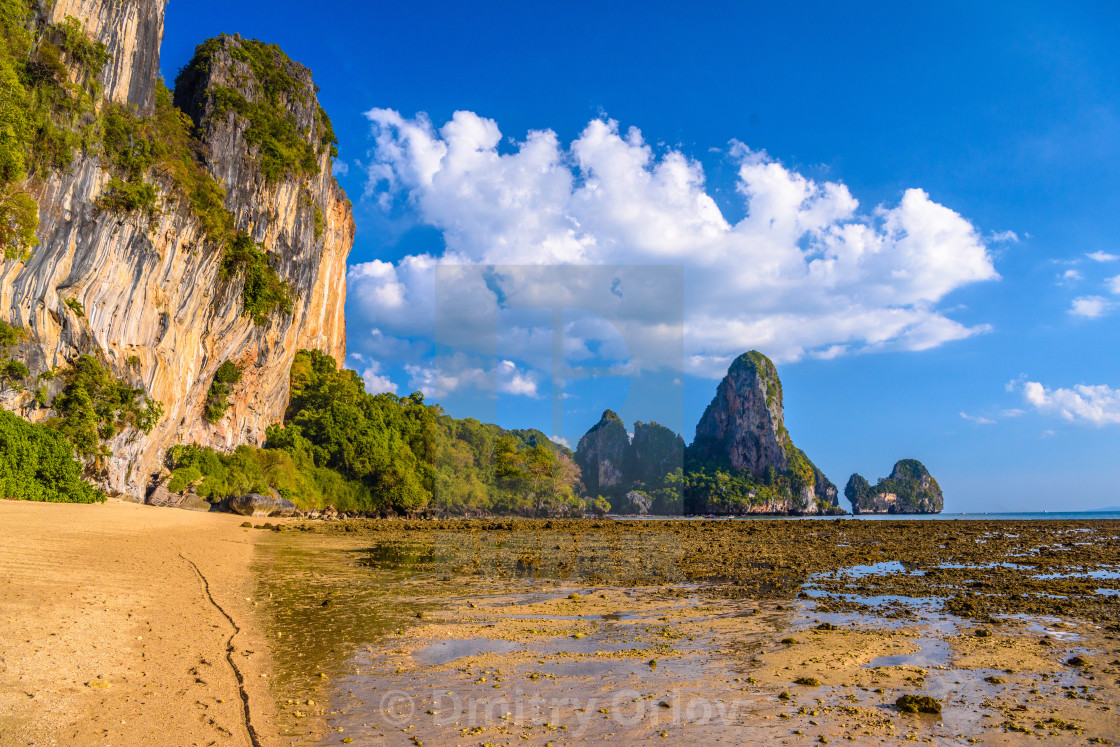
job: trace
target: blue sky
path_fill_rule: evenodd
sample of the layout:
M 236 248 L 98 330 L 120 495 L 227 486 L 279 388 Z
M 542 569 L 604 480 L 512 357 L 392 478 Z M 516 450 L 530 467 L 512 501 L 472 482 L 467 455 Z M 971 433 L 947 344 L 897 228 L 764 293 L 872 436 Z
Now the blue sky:
M 336 3 L 311 9 L 305 2 L 173 2 L 168 7 L 161 69 L 170 81 L 202 39 L 226 31 L 277 43 L 312 70 L 340 140 L 341 183 L 353 200 L 358 228 L 347 312 L 351 366 L 402 394 L 423 386 L 452 412 L 554 433 L 550 312 L 506 308 L 465 331 L 429 321 L 452 287 L 432 288 L 432 264 L 450 254 L 477 264 L 567 263 L 683 268 L 683 284 L 638 297 L 648 282 L 621 269 L 611 277 L 627 311 L 565 315 L 565 365 L 627 366 L 625 376 L 567 382 L 560 434 L 573 444 L 607 405 L 627 418 L 680 423 L 688 441 L 728 356 L 754 345 L 777 359 L 785 388 L 787 424 L 797 442 L 840 487 L 854 470 L 874 480 L 904 456 L 922 459 L 945 488 L 947 511 L 1080 509 L 1120 504 L 1120 333 L 1120 166 L 1120 10 L 1112 3 L 787 4 L 708 3 L 686 9 L 680 3 Z M 491 298 L 519 297 L 508 274 L 465 284 L 447 318 L 461 324 Z M 683 338 L 653 332 L 683 313 Z M 538 282 L 523 297 L 562 303 Z M 612 292 L 589 281 L 589 304 Z

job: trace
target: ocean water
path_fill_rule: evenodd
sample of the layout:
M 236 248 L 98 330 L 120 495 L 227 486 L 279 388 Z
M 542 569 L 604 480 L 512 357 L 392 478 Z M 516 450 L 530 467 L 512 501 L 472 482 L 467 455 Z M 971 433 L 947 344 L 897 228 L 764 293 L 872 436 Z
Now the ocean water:
M 1120 520 L 1120 511 L 1085 511 L 1083 512 L 1027 512 L 1005 513 L 951 513 L 929 514 L 870 514 L 835 516 L 771 516 L 761 515 L 726 517 L 714 517 L 710 520 L 750 521 L 755 520 L 838 520 L 879 521 L 949 521 L 953 520 L 984 521 L 1002 520 L 1015 521 L 1029 521 L 1033 520 L 1048 521 L 1071 521 Z M 703 520 L 707 518 L 703 516 L 651 516 L 610 516 L 617 520 Z
M 917 515 L 913 514 L 893 515 L 862 515 L 843 518 L 852 518 L 860 520 L 1014 520 L 1018 521 L 1029 520 L 1087 520 L 1120 519 L 1120 511 L 1090 511 L 1088 512 L 1027 512 L 1005 513 L 949 513 Z

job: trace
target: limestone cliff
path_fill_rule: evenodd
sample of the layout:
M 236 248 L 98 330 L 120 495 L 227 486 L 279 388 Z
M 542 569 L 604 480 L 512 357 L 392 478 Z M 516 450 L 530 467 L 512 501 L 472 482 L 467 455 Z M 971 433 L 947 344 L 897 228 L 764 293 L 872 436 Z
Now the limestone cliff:
M 897 462 L 888 478 L 881 479 L 872 487 L 865 478 L 856 473 L 851 476 L 845 488 L 845 495 L 852 504 L 852 514 L 885 514 L 940 513 L 943 507 L 943 496 L 939 485 L 920 461 L 912 459 L 904 459 Z
M 28 189 L 39 205 L 38 245 L 26 260 L 12 259 L 0 263 L 0 316 L 28 332 L 20 352 L 33 374 L 64 368 L 80 354 L 93 353 L 121 377 L 163 404 L 164 415 L 149 434 L 127 429 L 109 442 L 110 457 L 99 464 L 98 480 L 106 490 L 140 500 L 151 477 L 160 471 L 167 446 L 186 441 L 228 450 L 241 443 L 261 444 L 267 426 L 281 419 L 288 400 L 289 368 L 298 348 L 317 348 L 342 361 L 345 356 L 344 308 L 346 260 L 355 236 L 350 203 L 332 176 L 333 132 L 316 99 L 310 72 L 272 46 L 222 36 L 200 46 L 198 56 L 178 83 L 174 101 L 190 115 L 202 166 L 225 192 L 222 201 L 229 230 L 246 236 L 265 250 L 268 264 L 290 294 L 290 310 L 270 308 L 256 319 L 246 312 L 246 278 L 223 271 L 223 245 L 195 202 L 181 194 L 173 175 L 153 167 L 142 176 L 155 190 L 154 208 L 126 211 L 104 209 L 113 176 L 105 149 L 79 148 L 70 165 L 29 181 Z M 100 73 L 99 117 L 114 103 L 126 105 L 139 119 L 153 114 L 160 88 L 158 69 L 164 7 L 162 0 L 57 0 L 50 19 L 77 18 L 92 39 L 104 43 L 110 58 Z M 207 394 L 219 366 L 230 359 L 243 371 L 224 416 L 212 424 L 202 416 Z M 296 169 L 269 169 L 272 142 L 261 138 L 257 117 L 264 111 L 298 140 L 286 143 L 303 158 Z M 51 412 L 18 391 L 0 393 L 0 404 L 38 421 Z
M 575 457 L 576 464 L 580 467 L 584 489 L 591 496 L 625 493 L 629 481 L 623 473 L 629 461 L 630 440 L 623 422 L 617 414 L 610 410 L 606 410 L 599 421 L 578 442 Z
M 105 44 L 111 55 L 99 80 L 104 86 L 104 97 L 111 102 L 134 105 L 143 115 L 151 115 L 155 104 L 155 81 L 159 75 L 159 55 L 163 32 L 166 0 L 55 0 L 48 12 L 48 21 L 61 24 L 68 16 L 78 19 L 91 37 Z
M 602 495 L 608 498 L 615 513 L 649 513 L 653 508 L 663 513 L 680 513 L 679 491 L 665 487 L 667 476 L 683 467 L 684 440 L 671 430 L 655 422 L 645 423 L 639 421 L 634 424 L 634 432 L 632 440 L 621 418 L 610 409 L 603 413 L 600 421 L 581 438 L 576 451 L 575 460 L 580 469 L 585 492 L 590 498 Z
M 719 509 L 749 512 L 814 514 L 837 506 L 837 489 L 791 440 L 784 423 L 783 392 L 776 368 L 767 357 L 755 350 L 740 356 L 733 362 L 696 427 L 695 438 L 686 455 L 686 472 L 708 468 L 727 469 L 749 476 L 747 481 L 757 481 L 774 490 L 752 492 L 745 499 L 760 498 L 755 504 L 735 509 Z M 702 495 L 696 510 L 704 510 L 711 505 Z M 774 494 L 763 498 L 764 491 Z
M 670 473 L 683 468 L 685 444 L 682 437 L 666 427 L 655 422 L 645 423 L 638 421 L 634 423 L 634 435 L 631 443 L 629 473 L 633 481 L 648 487 L 660 485 Z

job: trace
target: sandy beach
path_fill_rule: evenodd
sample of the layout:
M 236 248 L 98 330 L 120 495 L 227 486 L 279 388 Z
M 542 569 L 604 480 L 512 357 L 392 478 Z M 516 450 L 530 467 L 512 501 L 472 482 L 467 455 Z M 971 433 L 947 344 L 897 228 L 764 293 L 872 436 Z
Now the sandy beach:
M 271 734 L 264 645 L 254 631 L 251 611 L 254 585 L 250 570 L 256 532 L 241 528 L 242 517 L 149 507 L 114 501 L 99 505 L 70 505 L 0 501 L 0 745 L 80 744 L 252 745 L 237 674 L 227 657 L 227 648 L 244 681 L 244 692 L 252 706 L 252 730 L 262 735 Z

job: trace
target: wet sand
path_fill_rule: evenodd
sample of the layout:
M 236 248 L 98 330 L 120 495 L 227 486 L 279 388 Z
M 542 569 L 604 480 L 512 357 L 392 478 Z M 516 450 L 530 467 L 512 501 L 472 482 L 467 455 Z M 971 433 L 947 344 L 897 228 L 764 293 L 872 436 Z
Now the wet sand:
M 1076 524 L 822 523 L 773 521 L 741 523 L 483 522 L 359 522 L 306 525 L 301 530 L 267 534 L 260 546 L 261 595 L 275 662 L 280 739 L 289 744 L 527 744 L 680 742 L 723 743 L 992 744 L 1110 744 L 1120 732 L 1120 638 L 1113 590 L 1120 580 L 1120 524 Z M 941 715 L 903 713 L 894 704 L 903 695 L 930 696 L 942 705 Z M 299 632 L 315 630 L 311 646 Z
M 150 507 L 112 501 L 99 505 L 67 505 L 0 501 L 0 744 L 165 745 L 251 745 L 239 682 L 226 654 L 232 636 L 232 656 L 245 681 L 255 730 L 266 737 L 274 732 L 267 683 L 266 647 L 254 631 L 252 611 L 254 583 L 250 570 L 256 533 L 240 527 L 241 517 Z M 218 605 L 242 628 L 238 633 Z

